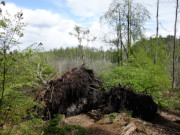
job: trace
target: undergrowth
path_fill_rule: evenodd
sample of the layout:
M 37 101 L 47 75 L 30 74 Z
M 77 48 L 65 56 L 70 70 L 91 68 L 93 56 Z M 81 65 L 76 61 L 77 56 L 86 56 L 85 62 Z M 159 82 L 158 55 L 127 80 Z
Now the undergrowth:
M 109 67 L 109 70 L 103 70 L 98 74 L 100 78 L 104 83 L 103 85 L 107 92 L 109 87 L 118 86 L 119 84 L 132 89 L 134 92 L 139 93 L 147 94 L 152 96 L 154 101 L 157 103 L 160 108 L 180 109 L 180 94 L 179 90 L 172 90 L 171 87 L 171 80 L 169 76 L 166 71 L 161 68 L 161 66 L 157 66 L 151 65 L 143 67 L 139 67 L 132 65 L 123 65 L 125 66 L 121 66 Z
M 86 135 L 87 133 L 86 129 L 82 127 L 79 125 L 69 125 L 64 123 L 64 117 L 61 117 L 65 115 L 57 115 L 54 119 L 50 120 L 50 122 L 49 126 L 44 127 L 44 131 L 45 135 L 54 135 L 52 134 L 65 135 L 69 134 L 76 135 Z

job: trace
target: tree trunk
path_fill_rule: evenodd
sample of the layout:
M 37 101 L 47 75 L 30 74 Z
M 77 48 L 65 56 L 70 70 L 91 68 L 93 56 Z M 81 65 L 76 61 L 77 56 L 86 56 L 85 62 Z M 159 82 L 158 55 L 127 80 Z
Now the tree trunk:
M 123 65 L 123 47 L 122 34 L 122 30 L 121 17 L 120 10 L 119 13 L 119 28 L 120 26 L 119 31 L 119 41 L 121 45 L 121 56 L 120 57 L 121 65 Z
M 2 49 L 4 49 L 3 54 L 4 61 L 3 62 L 3 76 L 1 86 L 2 84 L 2 89 L 0 103 L 0 112 L 1 110 L 2 105 L 3 103 L 4 95 L 6 80 L 6 49 L 4 44 L 4 48 Z
M 157 48 L 158 42 L 159 28 L 159 19 L 158 21 L 159 17 L 159 0 L 157 0 L 157 14 L 156 19 L 157 23 L 156 32 L 156 42 L 155 51 L 154 60 L 154 64 L 158 63 L 157 62 Z
M 128 59 L 129 59 L 131 52 L 130 53 L 131 49 L 130 38 L 130 0 L 128 0 L 128 15 L 127 19 L 128 27 L 127 29 L 128 33 Z
M 159 30 L 159 21 L 158 23 L 159 19 L 158 21 L 159 13 L 159 0 L 157 0 L 157 14 L 156 19 L 157 23 L 156 32 L 156 38 L 158 38 L 159 32 L 158 34 Z
M 120 65 L 120 60 L 119 47 L 120 42 L 119 35 L 119 11 L 116 11 L 118 18 L 117 20 L 116 18 L 116 30 L 117 42 L 115 41 L 116 46 L 117 50 L 117 64 Z
M 175 87 L 175 57 L 176 43 L 176 29 L 177 23 L 178 9 L 178 5 L 179 7 L 178 2 L 180 0 L 177 0 L 176 9 L 175 23 L 174 28 L 174 39 L 173 52 L 173 72 L 172 85 L 172 89 L 176 88 Z

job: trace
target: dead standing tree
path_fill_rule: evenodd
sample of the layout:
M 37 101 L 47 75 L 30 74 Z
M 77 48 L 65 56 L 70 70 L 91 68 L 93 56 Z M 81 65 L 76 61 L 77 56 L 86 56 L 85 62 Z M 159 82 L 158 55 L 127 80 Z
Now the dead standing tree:
M 175 57 L 176 43 L 176 33 L 177 27 L 176 29 L 177 25 L 177 21 L 178 13 L 179 4 L 179 0 L 177 0 L 176 4 L 176 8 L 175 19 L 174 32 L 174 39 L 173 52 L 173 71 L 172 84 L 172 89 L 176 88 L 175 87 Z
M 157 60 L 157 47 L 158 43 L 159 39 L 158 41 L 159 33 L 159 0 L 157 0 L 157 8 L 156 21 L 157 22 L 156 26 L 157 24 L 156 29 L 156 44 L 155 49 L 154 60 L 154 64 L 156 64 Z

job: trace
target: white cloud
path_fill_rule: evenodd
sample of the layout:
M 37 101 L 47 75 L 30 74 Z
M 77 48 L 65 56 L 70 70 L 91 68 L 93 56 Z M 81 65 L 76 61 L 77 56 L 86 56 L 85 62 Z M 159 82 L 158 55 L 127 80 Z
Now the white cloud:
M 24 33 L 24 37 L 21 38 L 20 42 L 22 42 L 22 46 L 19 48 L 24 48 L 34 43 L 37 43 L 42 42 L 45 49 L 45 50 L 54 49 L 52 48 L 68 47 L 77 46 L 78 42 L 76 38 L 69 36 L 69 32 L 72 32 L 75 24 L 83 27 L 83 25 L 82 24 L 78 24 L 74 21 L 69 19 L 65 19 L 65 17 L 61 15 L 56 13 L 52 13 L 51 11 L 40 9 L 34 10 L 18 7 L 15 4 L 11 3 L 7 3 L 5 8 L 9 13 L 13 15 L 19 11 L 22 11 L 24 17 L 23 22 L 27 23 L 27 25 L 25 28 Z M 99 22 L 99 18 L 95 17 L 94 21 L 90 22 L 89 21 L 91 32 L 96 34 L 98 36 L 102 35 L 103 30 L 104 31 L 108 31 L 105 29 L 101 29 L 100 23 Z M 90 47 L 94 47 L 98 48 L 104 44 L 99 40 L 98 41 L 91 43 L 90 42 Z M 82 43 L 86 44 L 85 42 Z
M 78 16 L 87 17 L 92 17 L 101 15 L 108 7 L 111 1 L 112 0 L 67 0 L 67 3 L 66 3 L 69 8 L 71 9 L 72 13 L 73 13 Z
M 42 42 L 46 51 L 47 50 L 54 48 L 57 48 L 70 46 L 74 46 L 78 43 L 73 38 L 71 39 L 68 33 L 73 30 L 75 23 L 73 20 L 64 19 L 60 14 L 53 13 L 49 11 L 40 9 L 36 10 L 27 9 L 18 7 L 14 4 L 10 3 L 7 3 L 5 8 L 7 9 L 9 13 L 14 14 L 18 12 L 18 11 L 22 11 L 24 17 L 23 22 L 27 23 L 27 25 L 25 28 L 24 33 L 24 37 L 21 38 L 22 45 L 21 48 L 24 48 L 31 44 L 36 43 Z
M 48 0 L 49 2 L 53 2 L 54 4 L 60 8 L 64 7 L 65 6 L 63 2 L 63 0 Z
M 90 17 L 98 17 L 102 15 L 108 8 L 112 0 L 66 0 L 66 3 L 67 5 L 75 15 L 80 16 L 85 18 Z M 160 0 L 159 11 L 159 34 L 163 36 L 165 36 L 169 34 L 173 34 L 174 26 L 175 8 L 176 4 L 175 1 L 164 0 Z M 145 26 L 148 30 L 145 34 L 149 36 L 151 35 L 155 35 L 156 31 L 156 8 L 157 0 L 133 0 L 133 2 L 141 3 L 144 6 L 150 11 L 151 20 L 145 24 L 147 25 Z M 98 21 L 97 18 L 93 20 L 95 21 L 90 23 L 93 25 L 95 24 L 93 23 Z M 178 36 L 180 36 L 180 30 L 178 30 L 177 33 Z M 180 23 L 178 23 L 178 28 Z
M 159 35 L 163 36 L 170 35 L 170 34 L 173 35 L 174 30 L 175 12 L 175 8 L 176 4 L 174 0 L 173 1 L 165 0 L 160 0 L 159 9 Z M 146 26 L 149 30 L 146 33 L 147 36 L 155 36 L 156 32 L 156 18 L 157 4 L 157 0 L 146 1 L 142 0 L 135 0 L 135 1 L 143 4 L 150 12 L 151 16 L 151 20 L 147 23 L 146 22 Z M 177 34 L 179 36 L 180 36 L 180 32 L 178 29 Z M 180 22 L 179 21 L 177 28 L 180 26 Z
M 77 46 L 77 39 L 70 37 L 68 33 L 73 31 L 73 28 L 76 23 L 74 19 L 65 19 L 68 17 L 58 13 L 54 13 L 50 11 L 41 9 L 34 10 L 18 7 L 12 3 L 7 3 L 5 7 L 11 14 L 14 14 L 18 11 L 23 11 L 24 17 L 24 22 L 28 24 L 24 32 L 24 36 L 21 40 L 23 48 L 30 44 L 42 42 L 44 45 L 45 50 L 47 50 L 55 48 Z M 66 0 L 66 4 L 74 14 L 80 17 L 75 19 L 82 18 L 85 22 L 89 17 L 91 21 L 87 22 L 91 31 L 97 35 L 101 36 L 109 30 L 107 26 L 102 27 L 99 22 L 99 18 L 108 8 L 111 0 Z M 175 3 L 160 3 L 160 11 L 159 15 L 160 19 L 159 21 L 166 30 L 164 30 L 160 25 L 160 31 L 159 29 L 161 35 L 165 36 L 169 34 L 173 34 L 174 26 Z M 151 14 L 152 20 L 145 24 L 148 29 L 151 29 L 146 32 L 147 36 L 155 35 L 156 27 L 156 0 L 149 1 L 139 0 L 135 0 L 135 2 L 139 2 L 146 6 L 150 10 Z M 99 41 L 91 43 L 90 46 L 99 48 L 105 44 Z M 54 0 L 51 2 L 58 3 L 62 6 L 62 0 Z M 177 36 L 180 37 L 180 30 L 179 28 Z M 180 26 L 178 22 L 177 28 Z M 83 27 L 83 24 L 79 25 Z

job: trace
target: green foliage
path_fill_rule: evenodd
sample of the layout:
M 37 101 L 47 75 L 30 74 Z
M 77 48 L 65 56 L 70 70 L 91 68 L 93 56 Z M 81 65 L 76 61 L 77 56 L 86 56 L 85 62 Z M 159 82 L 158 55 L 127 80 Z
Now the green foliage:
M 110 86 L 122 84 L 124 83 L 125 85 L 133 90 L 138 93 L 144 92 L 153 96 L 157 103 L 162 104 L 164 104 L 161 106 L 165 106 L 166 102 L 163 101 L 163 93 L 165 93 L 170 89 L 171 85 L 170 75 L 162 63 L 158 65 L 154 65 L 153 60 L 149 58 L 143 48 L 139 48 L 139 51 L 135 53 L 137 54 L 135 56 L 130 58 L 131 63 L 124 64 L 124 66 L 118 66 L 114 67 L 109 71 L 103 71 L 99 74 L 106 85 L 104 86 Z
M 5 1 L 1 1 L 1 3 L 4 7 L 5 5 Z
M 134 56 L 137 58 L 140 58 L 140 55 L 146 56 L 145 57 L 146 60 L 147 58 L 152 61 L 150 62 L 153 63 L 154 63 L 154 55 L 156 51 L 158 52 L 157 55 L 157 62 L 155 62 L 159 65 L 165 66 L 167 68 L 171 63 L 170 64 L 172 56 L 171 42 L 172 42 L 168 37 L 166 38 L 161 38 L 163 39 L 159 38 L 161 39 L 150 38 L 149 40 L 145 39 L 144 38 L 137 42 L 133 47 Z M 139 63 L 141 59 L 142 61 L 144 57 L 143 57 L 138 61 Z M 170 40 L 169 42 L 166 40 Z
M 59 115 L 54 118 L 55 119 L 50 120 L 50 125 L 46 127 L 44 127 L 44 133 L 48 135 L 56 134 L 61 135 L 65 135 L 74 133 L 72 134 L 74 135 L 86 135 L 87 133 L 86 129 L 78 125 L 69 125 L 62 123 L 59 125 L 59 120 L 60 122 L 62 118 L 61 116 L 63 115 Z
M 28 112 L 27 110 L 38 104 L 33 101 L 34 95 L 33 90 L 42 83 L 42 77 L 46 81 L 49 79 L 51 74 L 53 75 L 53 68 L 47 64 L 47 56 L 45 59 L 45 54 L 40 52 L 37 47 L 32 46 L 22 51 L 15 50 L 14 48 L 12 52 L 12 47 L 15 47 L 19 45 L 18 39 L 23 36 L 22 31 L 25 25 L 25 24 L 21 22 L 23 13 L 19 12 L 12 18 L 7 12 L 5 15 L 1 14 L 0 15 L 2 19 L 1 21 L 0 44 L 0 84 L 0 124 L 1 126 L 7 125 L 10 131 L 13 126 L 24 122 L 24 118 L 29 116 L 32 118 L 37 115 L 37 112 Z M 1 134 L 5 131 L 1 130 L 0 133 Z M 23 128 L 26 130 L 27 127 Z M 29 133 L 24 133 L 27 134 Z
M 110 121 L 112 124 L 115 120 L 115 119 L 118 115 L 118 113 L 112 113 L 110 114 L 106 114 L 104 115 L 107 119 L 108 117 Z
M 149 14 L 151 14 L 149 12 L 142 4 L 133 2 L 134 1 L 126 0 L 113 0 L 110 5 L 108 10 L 103 15 L 100 19 L 101 23 L 105 23 L 109 25 L 111 29 L 113 30 L 109 32 L 109 35 L 111 35 L 113 33 L 117 36 L 111 36 L 107 36 L 107 33 L 104 37 L 104 41 L 110 44 L 115 46 L 117 51 L 116 53 L 116 57 L 118 65 L 122 64 L 124 59 L 123 56 L 123 50 L 127 57 L 128 60 L 131 55 L 132 55 L 131 41 L 136 41 L 141 38 L 143 34 L 142 31 L 144 30 L 144 26 L 143 26 L 148 19 L 150 18 Z
M 46 59 L 44 59 L 44 56 L 39 52 L 34 52 L 29 49 L 22 52 L 15 51 L 11 53 L 13 59 L 14 57 L 15 61 L 16 62 L 11 62 L 9 58 L 8 63 L 12 65 L 11 66 L 8 71 L 7 74 L 6 78 L 7 82 L 6 85 L 6 89 L 4 93 L 4 97 L 2 106 L 0 112 L 2 117 L 0 119 L 0 123 L 2 124 L 6 124 L 10 123 L 13 124 L 17 124 L 22 122 L 24 117 L 26 117 L 30 115 L 32 119 L 36 115 L 36 112 L 27 112 L 28 109 L 34 107 L 32 106 L 38 105 L 37 103 L 33 101 L 34 95 L 35 94 L 31 91 L 34 89 L 41 84 L 42 84 L 42 81 L 37 77 L 39 72 L 41 71 L 41 76 L 46 79 L 48 78 L 50 74 L 53 74 L 53 69 L 51 66 L 47 65 Z M 40 63 L 39 70 L 37 67 L 38 63 Z M 43 69 L 40 68 L 42 67 Z
M 178 110 L 180 109 L 180 99 L 179 101 L 180 97 L 180 93 L 179 89 L 175 90 L 177 89 L 173 90 L 172 90 L 165 92 L 167 93 L 162 93 L 162 94 L 159 99 L 160 99 L 159 102 L 159 107 L 160 109 L 169 108 L 173 109 Z
M 141 93 L 141 92 L 149 94 L 151 94 L 160 107 L 180 108 L 179 107 L 179 94 L 174 94 L 170 97 L 172 90 L 170 90 L 171 86 L 171 73 L 170 75 L 171 68 L 172 50 L 173 36 L 168 36 L 165 38 L 161 37 L 158 39 L 150 38 L 149 40 L 145 39 L 144 38 L 137 42 L 136 42 L 132 48 L 133 54 L 129 59 L 129 63 L 123 63 L 124 66 L 110 67 L 108 71 L 107 69 L 101 71 L 103 72 L 99 73 L 99 75 L 105 83 L 104 86 L 111 86 L 120 84 L 124 83 L 126 86 L 131 88 L 136 92 Z M 154 56 L 156 49 L 157 51 L 157 57 L 156 64 L 154 64 Z M 179 54 L 179 50 L 177 50 L 176 54 L 178 55 Z M 178 61 L 176 61 L 177 63 L 177 68 L 178 66 Z M 177 75 L 178 78 L 178 72 L 176 75 Z
M 66 135 L 71 133 L 72 131 L 73 135 L 87 135 L 87 133 L 86 129 L 78 125 L 73 125 L 71 126 L 66 124 L 61 127 L 60 128 L 56 127 L 49 127 L 46 129 L 45 130 L 45 134 L 50 135 L 55 134 L 62 135 Z
M 18 127 L 20 131 L 23 135 L 38 135 L 42 133 L 43 133 L 43 128 L 42 121 L 43 123 L 42 119 L 31 119 L 33 120 L 28 120 L 28 121 L 22 124 Z
M 5 22 L 2 20 L 0 20 L 0 24 L 2 27 L 6 27 L 7 26 Z
M 25 91 L 24 93 L 19 91 L 9 91 L 9 93 L 5 95 L 4 103 L 1 109 L 1 113 L 0 122 L 1 125 L 5 125 L 9 127 L 10 129 L 9 128 L 10 132 L 12 129 L 11 129 L 14 125 L 18 125 L 24 121 L 25 121 L 25 118 L 29 117 L 33 118 L 36 114 L 37 116 L 37 112 L 33 111 L 34 112 L 26 111 L 30 108 L 35 107 L 33 106 L 38 105 L 37 103 L 33 101 L 33 98 L 25 96 Z M 0 132 L 1 134 L 1 130 Z
M 13 19 L 7 12 L 4 16 L 0 10 L 0 71 L 0 125 L 9 127 L 3 130 L 0 129 L 0 134 L 21 134 L 25 135 L 54 134 L 67 135 L 65 134 L 86 135 L 86 129 L 78 125 L 71 126 L 63 123 L 62 115 L 58 115 L 53 119 L 49 121 L 49 125 L 43 125 L 42 119 L 35 119 L 35 118 L 39 113 L 31 111 L 26 111 L 36 105 L 40 106 L 39 104 L 33 101 L 34 95 L 34 90 L 42 84 L 47 82 L 50 79 L 55 76 L 55 69 L 53 66 L 54 63 L 61 64 L 58 60 L 70 59 L 77 62 L 81 57 L 83 55 L 94 65 L 99 68 L 98 64 L 94 64 L 96 60 L 101 61 L 109 61 L 113 63 L 117 63 L 119 53 L 123 54 L 122 56 L 126 55 L 125 48 L 112 49 L 105 51 L 102 48 L 98 49 L 86 47 L 82 47 L 82 40 L 86 40 L 87 44 L 95 39 L 88 29 L 84 29 L 78 26 L 74 26 L 75 33 L 69 33 L 78 39 L 79 43 L 79 47 L 74 48 L 56 49 L 46 52 L 42 52 L 40 47 L 42 43 L 33 45 L 22 51 L 13 49 L 19 45 L 18 39 L 23 36 L 22 30 L 24 29 L 25 24 L 21 22 L 23 14 L 22 12 L 17 13 Z M 149 40 L 145 39 L 141 39 L 132 46 L 132 54 L 128 59 L 127 63 L 125 58 L 123 61 L 123 66 L 100 67 L 103 70 L 98 74 L 104 82 L 104 87 L 108 90 L 108 86 L 118 85 L 123 83 L 138 93 L 144 92 L 152 95 L 160 107 L 169 107 L 179 109 L 180 107 L 180 94 L 178 90 L 171 92 L 167 91 L 171 86 L 170 72 L 172 52 L 172 35 L 165 38 L 161 37 L 158 39 L 150 38 Z M 142 36 L 142 27 L 148 16 L 143 19 L 144 15 L 141 11 L 148 15 L 148 11 L 139 5 L 135 8 L 131 20 L 135 25 L 131 27 L 133 32 L 131 38 L 135 40 Z M 122 30 L 123 36 L 127 35 L 127 24 L 128 16 L 123 14 L 123 11 L 120 11 L 123 21 L 121 25 L 114 27 L 117 31 Z M 116 24 L 118 12 L 114 10 L 108 10 L 112 12 L 108 12 L 104 15 L 107 22 L 111 25 Z M 104 115 L 109 118 L 111 122 L 114 122 L 117 113 Z M 153 63 L 154 55 L 156 51 L 158 51 L 156 64 Z M 119 45 L 117 38 L 113 44 Z M 28 116 L 34 119 L 30 120 L 25 120 Z M 120 9 L 120 5 L 116 5 L 115 9 Z M 178 56 L 180 52 L 177 48 L 176 55 Z M 3 0 L 0 5 L 6 5 Z M 129 6 L 124 3 L 125 9 Z M 130 115 L 132 112 L 125 112 Z M 142 22 L 139 20 L 144 19 Z M 128 10 L 124 10 L 126 13 Z
M 33 45 L 32 47 L 28 48 L 22 52 L 21 53 L 22 60 L 21 61 L 21 65 L 23 65 L 24 69 L 27 74 L 28 80 L 31 80 L 28 82 L 32 84 L 29 85 L 39 86 L 37 85 L 44 83 L 50 79 L 55 74 L 54 71 L 53 67 L 48 63 L 48 56 L 44 53 L 41 52 L 37 49 L 33 49 Z M 45 82 L 42 81 L 44 80 Z M 26 83 L 27 85 L 27 82 Z
M 116 67 L 110 72 L 105 71 L 99 74 L 103 77 L 101 79 L 105 81 L 107 85 L 116 85 L 125 83 L 127 87 L 129 87 L 136 91 L 137 93 L 141 92 L 147 88 L 153 86 L 157 86 L 150 90 L 151 94 L 153 93 L 151 92 L 156 92 L 160 90 L 167 90 L 167 88 L 169 88 L 170 81 L 168 77 L 170 77 L 164 72 L 163 72 L 161 68 L 152 65 L 152 68 L 151 66 L 144 68 L 146 69 L 134 67 L 127 65 L 125 66 Z
M 71 33 L 69 33 L 70 35 L 75 37 L 76 39 L 77 37 L 78 43 L 79 41 L 78 47 L 80 51 L 80 54 L 83 64 L 85 63 L 85 56 L 84 45 L 83 47 L 82 43 L 84 39 L 87 43 L 87 47 L 90 41 L 93 41 L 97 38 L 95 37 L 91 34 L 90 35 L 90 30 L 88 28 L 84 28 L 76 25 L 74 27 L 74 33 L 69 32 Z M 77 50 L 76 52 L 76 58 L 77 56 Z
M 16 134 L 21 135 L 39 135 L 44 133 L 43 130 L 43 126 L 42 122 L 43 123 L 42 119 L 31 119 L 33 120 L 29 120 L 25 122 L 23 122 L 17 125 L 12 126 L 14 127 L 7 126 L 6 130 L 4 130 L 0 133 L 3 135 L 18 135 Z

